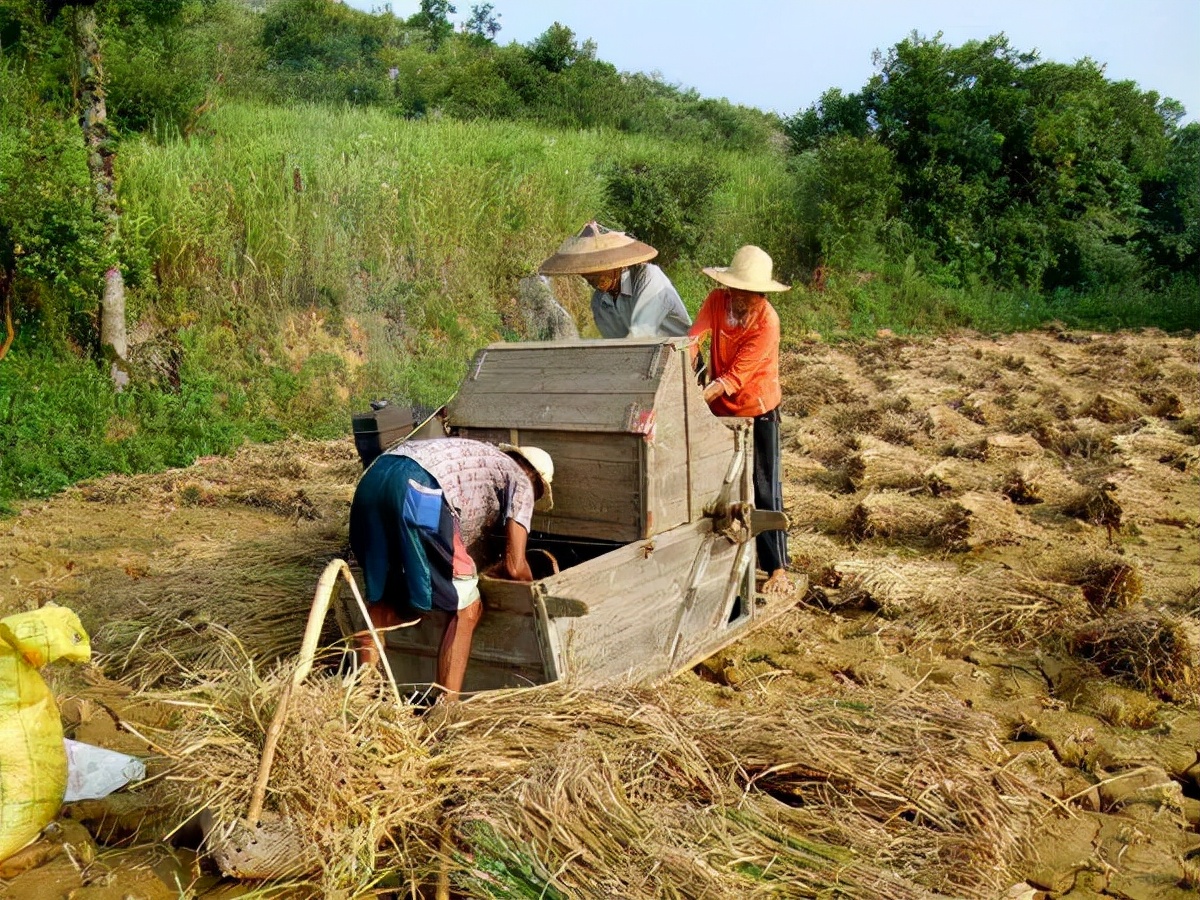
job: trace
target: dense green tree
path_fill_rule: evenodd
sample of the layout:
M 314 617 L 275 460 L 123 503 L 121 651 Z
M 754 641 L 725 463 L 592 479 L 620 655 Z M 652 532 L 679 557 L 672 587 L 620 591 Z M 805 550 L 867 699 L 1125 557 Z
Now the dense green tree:
M 177 33 L 190 9 L 202 10 L 212 5 L 201 0 L 0 0 L 0 31 L 6 38 L 0 49 L 0 114 L 12 127 L 4 133 L 4 165 L 0 175 L 0 266 L 6 271 L 0 280 L 22 298 L 25 314 L 84 345 L 96 345 L 112 364 L 111 375 L 119 386 L 127 380 L 125 289 L 133 270 L 115 186 L 115 162 L 123 130 L 167 123 L 179 125 L 204 90 L 203 81 L 172 70 L 173 55 L 179 47 Z M 110 64 L 121 76 L 115 85 L 109 76 Z M 91 310 L 82 299 L 91 296 Z M 94 323 L 91 336 L 85 323 Z
M 0 55 L 0 306 L 9 325 L 0 341 L 7 345 L 11 340 L 10 325 L 39 330 L 55 341 L 66 339 L 89 343 L 106 260 L 103 250 L 103 231 L 93 200 L 84 144 L 77 124 L 53 113 L 38 97 L 36 80 L 6 57 Z
M 822 95 L 819 101 L 803 112 L 786 120 L 783 129 L 794 152 L 801 152 L 812 149 L 820 144 L 823 138 L 837 136 L 865 137 L 870 131 L 866 104 L 861 94 L 844 94 L 839 88 L 831 88 Z
M 281 0 L 269 9 L 263 23 L 262 42 L 272 63 L 293 70 L 317 69 L 334 70 L 372 65 L 376 62 L 375 55 L 394 35 L 393 18 L 365 14 L 341 3 L 333 3 L 328 0 Z
M 648 242 L 659 250 L 659 261 L 667 265 L 679 258 L 692 255 L 711 225 L 712 197 L 723 181 L 723 173 L 709 160 L 698 156 L 667 159 L 635 158 L 615 163 L 605 172 L 607 217 L 615 226 Z
M 430 49 L 435 51 L 453 35 L 453 26 L 448 17 L 456 12 L 456 7 L 447 0 L 420 0 L 419 11 L 408 19 L 408 24 L 417 27 L 426 33 Z
M 572 30 L 558 22 L 554 22 L 549 28 L 528 45 L 529 53 L 534 62 L 549 72 L 558 73 L 579 62 L 595 61 L 596 45 L 589 39 L 580 44 Z
M 489 3 L 471 6 L 471 15 L 463 24 L 463 33 L 488 41 L 494 41 L 501 28 L 500 22 L 501 14 L 494 11 L 494 6 Z
M 1129 82 L 1109 82 L 1102 67 L 1087 58 L 1071 65 L 1040 61 L 1036 54 L 1019 52 L 1001 35 L 955 47 L 914 33 L 876 58 L 877 71 L 858 95 L 830 90 L 815 104 L 784 123 L 793 153 L 806 153 L 829 146 L 847 150 L 846 139 L 877 142 L 891 156 L 898 201 L 895 212 L 905 237 L 903 253 L 914 253 L 928 272 L 958 285 L 980 280 L 1008 286 L 1086 289 L 1115 284 L 1137 284 L 1164 266 L 1183 265 L 1187 255 L 1183 213 L 1166 212 L 1166 207 L 1187 208 L 1187 194 L 1176 189 L 1187 173 L 1187 139 L 1176 140 L 1177 107 Z M 843 247 L 855 239 L 851 221 L 837 215 Z M 830 253 L 834 237 L 824 229 L 823 250 Z

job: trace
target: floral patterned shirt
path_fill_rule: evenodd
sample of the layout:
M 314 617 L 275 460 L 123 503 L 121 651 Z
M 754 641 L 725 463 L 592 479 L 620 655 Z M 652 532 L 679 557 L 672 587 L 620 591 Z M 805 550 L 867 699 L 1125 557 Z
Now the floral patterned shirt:
M 436 479 L 451 507 L 457 513 L 463 541 L 469 553 L 479 561 L 487 557 L 486 537 L 488 532 L 513 519 L 529 532 L 535 502 L 534 489 L 529 478 L 516 461 L 493 445 L 481 441 L 461 438 L 438 438 L 406 442 L 391 449 L 388 453 L 411 458 Z

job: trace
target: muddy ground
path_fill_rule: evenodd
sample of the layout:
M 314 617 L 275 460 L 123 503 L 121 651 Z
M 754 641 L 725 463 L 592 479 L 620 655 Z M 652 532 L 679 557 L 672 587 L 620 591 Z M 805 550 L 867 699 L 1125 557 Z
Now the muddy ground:
M 812 584 L 794 610 L 678 679 L 699 704 L 723 704 L 745 694 L 797 691 L 843 695 L 854 687 L 955 701 L 990 717 L 1004 765 L 1021 774 L 1049 803 L 1023 852 L 992 880 L 1015 885 L 1013 896 L 1164 898 L 1193 896 L 1200 883 L 1200 582 L 1199 340 L 1155 333 L 1100 335 L 1053 330 L 992 339 L 973 335 L 795 346 L 784 354 L 784 470 L 793 564 Z M 76 609 L 92 636 L 98 664 L 82 672 L 53 674 L 69 736 L 133 753 L 154 754 L 154 744 L 127 724 L 138 721 L 136 687 L 168 684 L 180 672 L 214 664 L 215 632 L 239 634 L 260 661 L 294 654 L 317 575 L 325 562 L 345 551 L 348 503 L 360 468 L 350 439 L 323 443 L 293 440 L 157 475 L 101 478 L 0 521 L 0 615 L 55 602 Z M 0 896 L 31 898 L 238 896 L 249 888 L 224 878 L 200 855 L 189 827 L 162 842 L 153 813 L 123 792 L 105 800 L 70 805 L 48 837 L 0 867 Z

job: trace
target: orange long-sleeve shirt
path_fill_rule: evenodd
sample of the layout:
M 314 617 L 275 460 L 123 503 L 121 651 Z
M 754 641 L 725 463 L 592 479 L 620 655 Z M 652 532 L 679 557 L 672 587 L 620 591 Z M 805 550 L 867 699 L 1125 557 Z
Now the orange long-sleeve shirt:
M 765 298 L 747 314 L 745 323 L 737 324 L 732 315 L 730 294 L 723 287 L 712 291 L 705 300 L 688 334 L 699 341 L 706 334 L 711 334 L 710 371 L 713 378 L 722 384 L 723 392 L 710 402 L 710 408 L 718 416 L 757 416 L 771 411 L 780 404 L 782 397 L 779 375 L 780 324 L 778 314 Z

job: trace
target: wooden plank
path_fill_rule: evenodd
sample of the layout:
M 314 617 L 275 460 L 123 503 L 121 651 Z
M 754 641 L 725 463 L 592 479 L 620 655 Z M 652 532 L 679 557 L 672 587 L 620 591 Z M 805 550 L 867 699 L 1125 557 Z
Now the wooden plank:
M 707 569 L 710 562 L 716 536 L 710 533 L 700 539 L 701 543 L 695 557 L 687 580 L 683 588 L 683 600 L 678 609 L 673 636 L 668 643 L 670 659 L 674 662 L 681 654 L 681 648 L 688 633 L 695 630 L 694 617 L 701 586 L 706 581 Z
M 683 393 L 681 383 L 683 375 L 682 362 L 686 354 L 675 352 L 667 361 L 656 397 L 654 431 L 645 445 L 646 467 L 645 471 L 647 516 L 644 533 L 648 536 L 668 531 L 688 521 L 687 438 L 684 420 Z
M 464 693 L 530 686 L 547 683 L 540 666 L 498 666 L 472 661 L 468 668 L 464 681 Z M 420 656 L 388 650 L 388 659 L 398 686 L 403 693 L 426 690 L 436 681 L 436 658 Z
M 485 611 L 475 631 L 472 644 L 471 659 L 491 663 L 523 665 L 541 661 L 541 654 L 531 616 L 491 611 Z M 422 617 L 420 625 L 388 632 L 386 646 L 402 651 L 436 656 L 444 631 L 447 613 L 431 612 Z
M 678 670 L 679 660 L 693 658 L 705 648 L 721 642 L 725 633 L 750 619 L 744 616 L 731 623 L 729 619 L 730 600 L 737 595 L 737 590 L 731 597 L 729 593 L 731 574 L 737 569 L 739 548 L 726 542 L 719 548 L 720 558 L 708 570 L 697 590 L 697 599 L 681 632 L 680 638 L 672 656 L 654 675 L 664 675 Z M 748 611 L 753 606 L 753 592 L 752 571 L 748 580 L 744 569 L 738 581 Z
M 535 616 L 539 605 L 556 617 L 574 617 L 588 614 L 588 604 L 575 599 L 561 598 L 543 599 L 544 591 L 540 582 L 519 582 L 484 574 L 480 574 L 479 585 L 485 608 L 489 611 L 500 611 L 529 616 Z
M 648 336 L 635 338 L 631 337 L 615 340 L 584 338 L 550 341 L 530 341 L 494 342 L 484 349 L 499 349 L 503 351 L 532 350 L 582 348 L 598 348 L 610 350 L 626 348 L 659 346 L 663 345 L 677 347 L 686 346 L 690 339 L 683 337 Z
M 755 612 L 753 616 L 732 625 L 712 640 L 700 646 L 680 664 L 674 667 L 672 671 L 663 674 L 665 679 L 686 671 L 738 640 L 751 631 L 764 625 L 793 609 L 808 590 L 808 576 L 799 576 L 794 591 L 782 597 L 769 595 L 756 595 L 754 603 Z
M 491 349 L 478 353 L 460 392 L 460 397 L 496 393 L 538 393 L 580 395 L 607 393 L 622 394 L 651 392 L 662 373 L 656 364 L 661 352 L 661 346 L 628 347 L 623 345 L 612 347 L 591 345 L 565 351 L 546 347 L 528 350 Z
M 530 616 L 534 614 L 533 584 L 509 580 L 480 572 L 479 579 L 479 588 L 486 612 L 502 612 Z
M 653 578 L 662 573 L 681 578 L 677 565 L 682 562 L 685 576 L 695 551 L 691 544 L 699 541 L 691 533 L 704 534 L 711 531 L 711 522 L 705 520 L 694 525 L 688 525 L 654 538 L 631 542 L 611 552 L 568 569 L 541 582 L 548 596 L 573 599 L 584 603 L 593 611 L 609 601 L 611 597 L 642 593 Z
M 509 612 L 485 611 L 477 629 L 463 689 L 468 692 L 539 684 L 547 682 L 546 668 L 532 615 Z M 444 613 L 434 612 L 425 615 L 416 626 L 384 632 L 385 647 L 390 665 L 399 686 L 426 687 L 436 680 L 436 658 L 448 616 Z M 337 599 L 337 618 L 345 637 L 366 628 L 361 613 L 349 592 L 342 592 Z M 355 574 L 361 582 L 361 573 L 355 570 Z
M 693 458 L 697 451 L 692 450 L 691 425 L 692 414 L 689 395 L 698 389 L 690 361 L 690 354 L 684 353 L 682 357 L 684 367 L 684 376 L 680 385 L 681 395 L 681 404 L 685 435 L 685 470 L 687 502 L 687 522 L 694 522 L 700 514 L 700 510 L 696 507 L 693 486 L 694 481 L 693 466 Z
M 626 437 L 603 433 L 568 432 L 551 429 L 521 429 L 492 427 L 486 428 L 464 427 L 456 430 L 456 435 L 495 444 L 512 442 L 515 431 L 518 444 L 528 444 L 540 447 L 553 455 L 569 458 L 580 463 L 621 463 L 632 465 L 636 462 L 638 439 L 633 436 Z
M 687 418 L 690 476 L 689 487 L 692 522 L 702 516 L 706 507 L 715 501 L 719 494 L 735 448 L 733 427 L 746 420 L 716 417 L 703 399 L 703 390 L 689 374 L 684 380 L 686 411 Z
M 565 397 L 561 394 L 500 392 L 486 394 L 461 392 L 448 411 L 449 426 L 463 428 L 526 428 L 619 433 L 637 432 L 643 414 L 653 410 L 654 396 L 651 382 L 643 382 L 649 390 L 604 394 L 575 394 Z
M 562 660 L 556 637 L 549 624 L 550 620 L 543 593 L 539 592 L 535 597 L 536 607 L 534 620 L 535 630 L 544 662 L 544 672 L 547 682 L 556 681 L 560 678 Z

